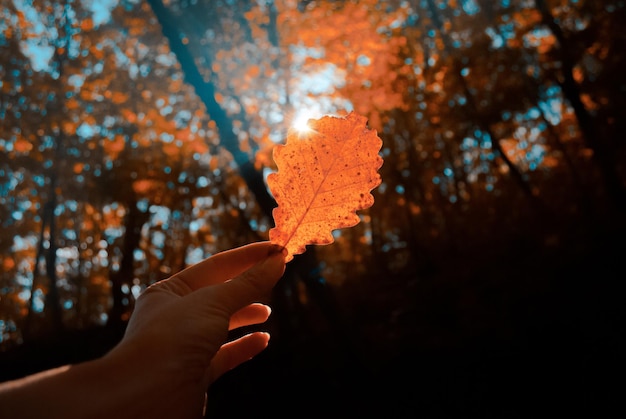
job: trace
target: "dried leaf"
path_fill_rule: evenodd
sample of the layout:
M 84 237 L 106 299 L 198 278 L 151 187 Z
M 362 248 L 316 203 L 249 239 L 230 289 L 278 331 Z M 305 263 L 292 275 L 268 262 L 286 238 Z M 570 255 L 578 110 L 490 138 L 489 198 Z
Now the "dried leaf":
M 276 146 L 273 155 L 278 171 L 268 176 L 268 185 L 279 206 L 272 211 L 275 225 L 269 232 L 270 242 L 285 246 L 289 252 L 286 261 L 290 261 L 295 254 L 303 253 L 307 244 L 329 244 L 335 241 L 331 231 L 356 225 L 360 220 L 355 211 L 373 206 L 374 199 L 370 192 L 382 182 L 378 171 L 384 160 L 378 155 L 382 142 L 376 132 L 366 127 L 367 119 L 353 112 L 343 118 L 327 116 L 317 120 L 309 120 L 307 133 L 289 132 L 285 146 Z

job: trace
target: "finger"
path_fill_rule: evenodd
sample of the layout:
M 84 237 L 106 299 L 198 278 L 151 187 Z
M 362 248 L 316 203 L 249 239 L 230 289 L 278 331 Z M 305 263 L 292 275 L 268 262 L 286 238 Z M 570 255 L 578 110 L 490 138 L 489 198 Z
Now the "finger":
M 221 283 L 236 276 L 250 268 L 255 264 L 265 258 L 271 253 L 277 251 L 276 245 L 274 245 L 269 242 L 258 242 L 215 254 L 207 259 L 202 261 L 187 268 L 176 275 L 193 290 L 210 285 Z
M 268 346 L 270 335 L 264 332 L 255 332 L 244 336 L 234 341 L 223 344 L 211 361 L 209 369 L 209 382 L 212 383 L 223 374 L 255 356 Z
M 230 319 L 229 326 L 229 331 L 240 327 L 263 323 L 268 319 L 271 312 L 270 306 L 258 303 L 254 303 L 241 309 L 233 314 Z
M 236 312 L 249 304 L 262 300 L 269 292 L 282 275 L 285 269 L 285 257 L 283 253 L 277 253 L 268 257 L 251 268 L 229 281 L 201 290 L 203 294 L 210 294 L 209 296 L 203 297 L 215 302 L 215 307 L 220 309 L 230 317 Z

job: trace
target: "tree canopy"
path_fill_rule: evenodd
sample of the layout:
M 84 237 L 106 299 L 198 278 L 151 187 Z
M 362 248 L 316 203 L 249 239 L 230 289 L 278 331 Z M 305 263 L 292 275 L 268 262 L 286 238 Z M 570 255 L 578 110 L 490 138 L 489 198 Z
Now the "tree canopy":
M 595 233 L 623 225 L 626 206 L 624 133 L 626 129 L 626 36 L 620 25 L 626 21 L 624 0 L 502 0 L 318 1 L 134 0 L 88 1 L 6 0 L 0 6 L 0 315 L 0 349 L 6 349 L 50 332 L 124 322 L 132 310 L 134 300 L 145 287 L 216 252 L 268 237 L 274 202 L 263 180 L 276 169 L 271 152 L 297 123 L 328 114 L 345 115 L 352 111 L 366 117 L 383 141 L 382 185 L 374 191 L 375 205 L 360 213 L 361 223 L 351 229 L 334 231 L 335 243 L 306 252 L 306 260 L 294 259 L 293 279 L 279 291 L 289 305 L 323 304 L 315 284 L 342 291 L 358 301 L 340 301 L 346 311 L 375 296 L 378 289 L 392 286 L 401 295 L 420 281 L 449 269 L 462 276 L 498 264 L 499 275 L 524 264 L 530 272 L 528 255 L 584 242 Z M 403 295 L 383 309 L 391 320 L 413 309 L 394 306 L 420 303 Z

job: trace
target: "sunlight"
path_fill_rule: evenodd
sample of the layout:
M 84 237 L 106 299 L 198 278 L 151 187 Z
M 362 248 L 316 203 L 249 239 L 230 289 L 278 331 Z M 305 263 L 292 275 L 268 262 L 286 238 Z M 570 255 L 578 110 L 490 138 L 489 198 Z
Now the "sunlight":
M 304 103 L 301 107 L 300 106 L 298 111 L 294 113 L 290 126 L 290 129 L 295 131 L 299 135 L 303 135 L 311 132 L 313 130 L 309 124 L 309 120 L 313 119 L 317 119 L 321 118 L 325 114 L 322 110 L 322 106 L 317 103 L 309 105 Z
M 311 111 L 306 110 L 298 112 L 291 125 L 292 129 L 296 130 L 299 133 L 305 133 L 311 130 L 308 124 L 309 119 L 313 117 Z

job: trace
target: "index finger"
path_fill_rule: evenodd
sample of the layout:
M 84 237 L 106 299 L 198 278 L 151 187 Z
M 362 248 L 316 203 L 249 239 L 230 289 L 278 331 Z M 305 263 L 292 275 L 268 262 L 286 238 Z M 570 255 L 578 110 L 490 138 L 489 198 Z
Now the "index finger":
M 271 254 L 276 252 L 277 246 L 268 241 L 249 244 L 236 248 L 218 253 L 202 261 L 187 268 L 175 275 L 193 290 L 212 285 L 222 283 L 237 276 L 247 270 L 260 261 L 266 258 Z

